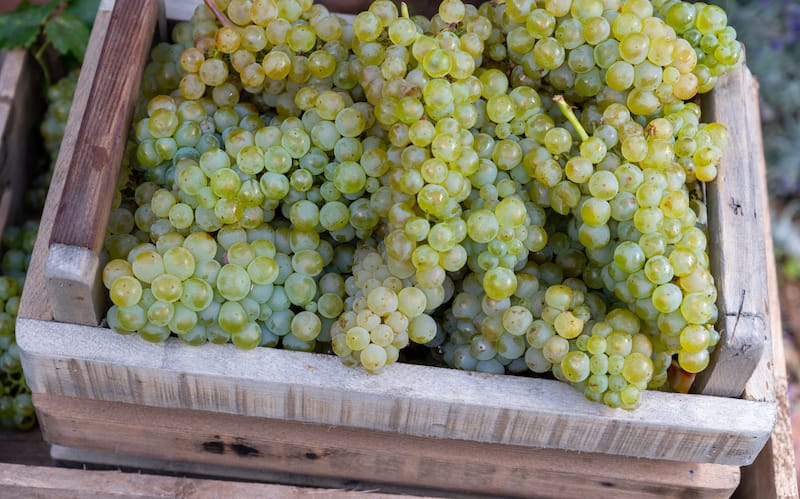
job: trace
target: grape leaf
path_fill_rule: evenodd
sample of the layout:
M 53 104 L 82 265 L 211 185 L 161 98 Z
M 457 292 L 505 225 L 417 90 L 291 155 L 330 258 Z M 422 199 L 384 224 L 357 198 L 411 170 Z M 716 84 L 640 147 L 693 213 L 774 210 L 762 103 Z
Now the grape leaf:
M 89 28 L 75 15 L 64 12 L 50 19 L 45 25 L 44 31 L 48 41 L 57 51 L 64 55 L 71 54 L 75 56 L 79 61 L 82 61 L 87 47 L 90 33 Z
M 61 2 L 61 0 L 53 0 L 43 4 L 31 4 L 26 1 L 20 4 L 15 11 L 0 16 L 0 50 L 11 48 L 30 48 L 36 40 L 42 26 L 53 11 Z
M 99 6 L 99 0 L 70 0 L 68 6 L 65 10 L 65 12 L 76 16 L 84 23 L 89 26 L 92 25 Z

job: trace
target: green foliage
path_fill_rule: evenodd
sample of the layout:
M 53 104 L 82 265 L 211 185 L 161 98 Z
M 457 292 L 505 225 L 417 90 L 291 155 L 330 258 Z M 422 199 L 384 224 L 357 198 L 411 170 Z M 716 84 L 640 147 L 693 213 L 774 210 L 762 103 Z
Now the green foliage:
M 53 0 L 40 4 L 34 4 L 27 0 L 24 0 L 14 11 L 0 16 L 0 50 L 15 48 L 24 48 L 30 50 L 39 62 L 46 75 L 48 75 L 47 66 L 44 61 L 44 51 L 51 46 L 65 61 L 68 67 L 78 67 L 82 61 L 88 44 L 90 28 L 99 5 L 99 0 Z
M 0 50 L 12 48 L 31 48 L 36 41 L 43 26 L 60 2 L 60 0 L 54 0 L 43 4 L 32 4 L 26 1 L 22 2 L 14 12 L 0 16 Z
M 92 26 L 99 4 L 99 0 L 70 0 L 65 10 L 65 13 L 76 17 L 81 20 L 81 22 L 88 26 Z
M 81 21 L 77 16 L 65 12 L 47 21 L 44 27 L 44 32 L 48 40 L 61 54 L 74 56 L 77 60 L 82 61 L 87 47 L 90 33 L 88 26 Z

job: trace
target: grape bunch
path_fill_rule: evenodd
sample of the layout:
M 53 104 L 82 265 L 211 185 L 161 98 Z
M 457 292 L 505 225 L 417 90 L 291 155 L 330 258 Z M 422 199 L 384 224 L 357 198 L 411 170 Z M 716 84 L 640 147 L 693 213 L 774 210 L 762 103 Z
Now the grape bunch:
M 78 78 L 79 70 L 74 70 L 51 85 L 47 89 L 47 108 L 39 130 L 47 156 L 47 168 L 42 172 L 34 175 L 24 194 L 23 200 L 25 210 L 29 213 L 38 215 L 42 212 L 53 169 L 64 133 Z
M 20 360 L 20 352 L 15 339 L 15 323 L 25 277 L 38 229 L 38 219 L 43 207 L 52 170 L 64 132 L 67 118 L 77 82 L 77 70 L 48 87 L 48 105 L 40 130 L 50 165 L 48 170 L 32 178 L 23 198 L 26 214 L 33 217 L 21 225 L 5 227 L 2 237 L 2 260 L 0 264 L 0 428 L 31 429 L 36 422 L 30 390 L 26 383 Z
M 15 325 L 22 289 L 32 250 L 38 230 L 38 221 L 29 221 L 20 226 L 10 226 L 5 229 L 2 237 L 3 251 L 0 278 L 0 428 L 15 428 L 23 431 L 32 428 L 35 423 L 34 407 L 32 403 L 31 394 L 24 377 L 20 360 L 20 352 L 15 340 Z
M 718 340 L 716 290 L 709 266 L 701 183 L 713 181 L 729 136 L 723 124 L 701 122 L 695 95 L 709 91 L 721 75 L 743 63 L 742 51 L 721 8 L 675 0 L 513 0 L 472 5 L 444 0 L 433 17 L 410 16 L 405 6 L 378 0 L 348 22 L 309 0 L 217 0 L 197 7 L 191 20 L 174 26 L 172 43 L 156 44 L 147 67 L 107 231 L 103 279 L 113 303 L 106 317 L 112 330 L 157 342 L 174 335 L 189 345 L 231 342 L 243 349 L 264 346 L 336 354 L 344 362 L 376 374 L 399 359 L 485 372 L 549 374 L 611 407 L 636 408 L 645 389 L 667 389 L 670 372 L 696 373 L 704 369 Z
M 49 165 L 48 169 L 32 178 L 24 193 L 23 201 L 27 220 L 20 225 L 6 226 L 2 235 L 2 258 L 0 262 L 0 428 L 31 429 L 36 422 L 30 390 L 26 383 L 20 359 L 20 352 L 15 339 L 15 324 L 21 295 L 34 244 L 38 233 L 39 221 L 54 165 L 63 136 L 78 77 L 78 71 L 74 71 L 48 87 L 47 94 L 48 105 L 40 130 Z

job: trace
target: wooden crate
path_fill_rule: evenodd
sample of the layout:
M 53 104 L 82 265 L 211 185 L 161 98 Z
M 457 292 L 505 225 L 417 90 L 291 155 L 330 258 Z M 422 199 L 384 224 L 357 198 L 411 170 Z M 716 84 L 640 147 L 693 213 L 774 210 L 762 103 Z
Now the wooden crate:
M 39 112 L 42 108 L 41 84 L 35 76 L 39 74 L 35 61 L 23 50 L 0 51 L 0 235 L 8 223 L 21 220 L 20 205 L 25 182 L 27 176 L 25 172 L 30 163 L 34 127 L 38 121 Z
M 338 359 L 322 355 L 267 349 L 241 351 L 229 344 L 189 348 L 174 340 L 155 345 L 96 326 L 104 310 L 99 253 L 140 77 L 158 17 L 157 1 L 118 0 L 101 2 L 44 213 L 18 320 L 18 339 L 45 437 L 63 451 L 75 448 L 91 451 L 97 460 L 155 459 L 181 464 L 185 470 L 199 469 L 246 478 L 269 472 L 290 481 L 322 480 L 332 485 L 350 480 L 419 486 L 459 493 L 559 496 L 613 495 L 623 497 L 699 495 L 727 498 L 739 482 L 739 466 L 752 463 L 769 438 L 777 416 L 770 318 L 778 311 L 767 300 L 765 228 L 768 224 L 755 82 L 745 66 L 722 79 L 716 90 L 705 99 L 706 119 L 726 122 L 733 137 L 718 179 L 708 186 L 712 270 L 718 280 L 722 339 L 712 365 L 696 384 L 696 395 L 646 392 L 641 409 L 628 413 L 590 402 L 567 385 L 549 380 L 490 375 L 413 365 L 393 365 L 377 376 L 342 366 Z M 170 19 L 186 19 L 189 2 L 167 1 L 164 9 Z

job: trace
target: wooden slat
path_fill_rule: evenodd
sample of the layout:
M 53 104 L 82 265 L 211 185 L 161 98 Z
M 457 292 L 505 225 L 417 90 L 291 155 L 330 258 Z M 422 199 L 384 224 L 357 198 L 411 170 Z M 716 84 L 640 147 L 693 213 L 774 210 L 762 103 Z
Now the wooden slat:
M 647 391 L 641 407 L 635 411 L 615 410 L 587 400 L 567 384 L 544 379 L 476 373 L 418 365 L 394 364 L 377 376 L 345 366 L 334 356 L 261 348 L 243 352 L 230 344 L 188 348 L 175 338 L 155 345 L 135 336 L 120 336 L 106 329 L 18 318 L 17 334 L 28 382 L 35 393 L 47 393 L 168 408 L 202 410 L 311 423 L 337 425 L 414 435 L 686 461 L 742 465 L 751 463 L 765 443 L 774 424 L 774 404 L 735 399 Z
M 46 438 L 75 446 L 114 452 L 119 442 L 127 442 L 130 454 L 170 461 L 191 462 L 256 471 L 264 470 L 328 478 L 344 486 L 352 480 L 444 489 L 454 494 L 465 493 L 488 495 L 539 497 L 665 497 L 728 497 L 738 484 L 739 471 L 737 467 L 644 460 L 498 445 L 486 445 L 465 441 L 449 441 L 335 427 L 197 411 L 163 409 L 136 405 L 91 401 L 51 395 L 36 395 L 35 401 Z
M 704 120 L 722 122 L 730 131 L 731 139 L 717 178 L 707 189 L 709 232 L 710 264 L 718 289 L 719 326 L 722 332 L 720 343 L 713 354 L 710 366 L 698 376 L 692 389 L 698 393 L 729 397 L 740 397 L 764 354 L 771 357 L 767 285 L 765 276 L 767 254 L 761 230 L 769 215 L 763 208 L 766 194 L 764 173 L 757 167 L 763 160 L 760 132 L 757 85 L 748 68 L 744 65 L 733 72 L 721 77 L 713 92 L 704 97 Z M 759 400 L 774 400 L 774 388 L 769 379 L 769 372 L 759 378 L 769 385 L 758 392 L 749 392 L 749 396 Z
M 27 78 L 24 74 L 27 70 L 25 66 L 28 62 L 28 57 L 25 51 L 21 49 L 14 49 L 3 52 L 0 62 L 0 101 L 11 102 L 19 97 L 18 91 L 24 88 L 31 86 L 33 82 L 29 80 L 21 81 L 21 78 Z
M 766 499 L 800 498 L 795 465 L 795 456 L 789 405 L 788 380 L 785 359 L 776 266 L 774 258 L 767 258 L 768 306 L 771 334 L 772 369 L 767 372 L 767 381 L 758 371 L 746 388 L 745 397 L 755 399 L 762 395 L 754 395 L 750 392 L 761 392 L 765 386 L 774 384 L 777 404 L 777 421 L 776 426 L 768 442 L 753 464 L 742 469 L 742 482 L 735 495 L 739 499 L 748 499 L 754 497 Z M 773 255 L 773 246 L 771 224 L 768 216 L 762 228 L 767 255 Z M 766 167 L 763 159 L 756 165 L 762 177 L 766 177 Z M 769 213 L 768 197 L 764 195 L 761 213 Z M 761 140 L 760 128 L 756 140 Z M 788 303 L 784 306 L 792 306 L 797 304 Z
M 365 491 L 371 494 L 399 494 L 390 497 L 407 499 L 425 497 L 476 499 L 485 495 L 462 493 L 420 487 L 414 481 L 402 484 L 391 484 L 360 480 L 276 471 L 265 469 L 246 468 L 187 461 L 177 461 L 154 457 L 135 456 L 106 451 L 53 445 L 51 455 L 54 462 L 61 466 L 74 467 L 102 468 L 115 467 L 125 471 L 135 471 L 158 474 L 183 475 L 274 484 L 295 485 L 306 491 L 332 490 Z
M 75 248 L 74 252 L 86 253 L 80 260 L 97 259 L 101 250 L 129 128 L 157 18 L 157 0 L 117 0 L 100 5 L 112 9 L 104 31 L 114 35 L 99 37 L 93 34 L 88 51 L 99 51 L 96 71 L 82 73 L 77 85 L 87 96 L 81 100 L 82 107 L 74 106 L 70 115 L 81 118 L 69 120 L 68 127 L 75 140 L 59 156 L 56 168 L 67 171 L 62 191 L 69 193 L 58 201 L 49 244 Z M 46 283 L 52 311 L 56 320 L 96 325 L 104 312 L 102 304 L 95 299 L 102 292 L 96 263 L 94 275 L 85 273 L 83 268 L 75 268 L 71 274 L 56 260 L 48 259 L 45 264 Z
M 35 76 L 38 69 L 32 58 L 23 50 L 11 50 L 6 53 L 0 63 L 0 235 L 8 223 L 21 221 L 21 206 L 22 196 L 28 176 L 25 172 L 34 164 L 30 155 L 39 110 L 43 110 L 40 83 Z
M 112 471 L 99 471 L 16 465 L 0 465 L 0 493 L 4 499 L 21 499 L 44 498 L 52 499 L 93 498 L 133 498 L 142 499 L 171 497 L 190 498 L 250 497 L 294 499 L 312 497 L 322 499 L 345 499 L 349 498 L 380 499 L 402 498 L 401 496 L 344 490 L 313 489 L 281 485 L 234 482 L 207 479 L 150 475 Z
M 52 320 L 53 316 L 47 294 L 44 275 L 51 237 L 55 222 L 57 211 L 63 197 L 65 183 L 68 175 L 70 158 L 73 154 L 76 147 L 77 134 L 71 132 L 81 126 L 85 110 L 89 105 L 91 81 L 98 68 L 101 52 L 108 30 L 111 14 L 110 7 L 103 2 L 96 15 L 78 83 L 76 87 L 57 161 L 53 171 L 36 241 L 32 254 L 20 305 L 19 315 L 23 317 L 36 317 L 46 320 Z M 80 198 L 89 199 L 89 193 L 81 193 Z

